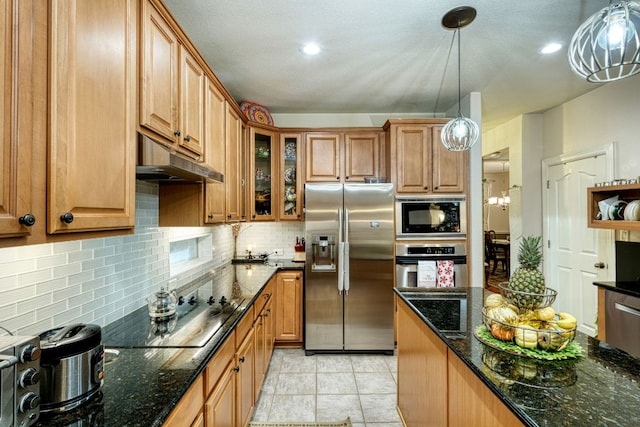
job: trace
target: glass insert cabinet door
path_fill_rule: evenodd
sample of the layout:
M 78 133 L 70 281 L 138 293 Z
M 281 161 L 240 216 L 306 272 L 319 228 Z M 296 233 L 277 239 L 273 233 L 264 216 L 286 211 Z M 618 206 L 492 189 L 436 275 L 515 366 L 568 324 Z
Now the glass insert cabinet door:
M 277 196 L 275 189 L 274 182 L 277 186 L 276 164 L 277 155 L 276 134 L 272 132 L 261 129 L 252 128 L 251 131 L 251 180 L 252 188 L 250 192 L 251 220 L 275 220 L 276 216 L 276 208 L 273 203 Z
M 301 211 L 302 201 L 302 185 L 300 175 L 300 155 L 301 149 L 300 142 L 302 139 L 300 134 L 282 134 L 280 137 L 280 179 L 279 216 L 279 220 L 284 221 L 289 220 L 294 221 L 298 221 L 302 219 Z

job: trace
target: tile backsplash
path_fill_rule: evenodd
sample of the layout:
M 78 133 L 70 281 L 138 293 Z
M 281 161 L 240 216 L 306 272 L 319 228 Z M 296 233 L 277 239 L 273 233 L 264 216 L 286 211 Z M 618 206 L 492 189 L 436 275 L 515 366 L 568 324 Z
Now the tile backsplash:
M 104 326 L 145 305 L 145 299 L 162 286 L 167 286 L 169 279 L 169 242 L 187 237 L 210 234 L 212 238 L 212 255 L 208 261 L 175 278 L 177 288 L 210 269 L 228 261 L 234 254 L 234 241 L 231 226 L 223 225 L 208 227 L 158 227 L 158 185 L 139 181 L 137 185 L 136 204 L 136 232 L 132 235 L 7 248 L 0 248 L 0 325 L 13 333 L 25 335 L 34 335 L 49 329 L 76 322 L 93 323 Z M 295 237 L 303 235 L 304 227 L 300 222 L 243 223 L 237 239 L 238 256 L 245 255 L 246 248 L 251 245 L 253 254 L 269 253 L 278 248 L 284 249 L 284 258 L 292 258 Z

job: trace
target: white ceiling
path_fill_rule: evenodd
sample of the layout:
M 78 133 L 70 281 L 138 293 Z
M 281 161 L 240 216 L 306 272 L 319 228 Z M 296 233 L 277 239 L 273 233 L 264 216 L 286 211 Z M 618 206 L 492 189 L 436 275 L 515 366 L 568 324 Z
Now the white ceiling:
M 457 49 L 455 43 L 446 68 L 454 32 L 441 26 L 442 16 L 455 6 L 468 5 L 478 9 L 475 21 L 461 31 L 462 55 L 462 96 L 473 91 L 482 93 L 483 129 L 490 129 L 523 113 L 544 111 L 593 89 L 598 85 L 583 81 L 570 71 L 567 59 L 567 46 L 575 30 L 589 16 L 608 4 L 605 0 L 475 0 L 461 2 L 440 0 L 163 0 L 225 86 L 238 102 L 246 100 L 262 104 L 273 113 L 385 113 L 391 114 L 444 112 L 457 106 Z M 305 57 L 299 50 L 302 43 L 316 41 L 324 49 L 316 57 Z M 562 51 L 543 57 L 537 52 L 543 45 L 552 41 L 563 43 Z

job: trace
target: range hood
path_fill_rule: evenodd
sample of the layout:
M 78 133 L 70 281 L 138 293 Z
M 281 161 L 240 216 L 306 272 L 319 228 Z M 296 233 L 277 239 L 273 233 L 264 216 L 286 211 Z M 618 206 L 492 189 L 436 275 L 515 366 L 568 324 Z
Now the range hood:
M 165 146 L 144 135 L 139 134 L 138 159 L 138 163 L 136 169 L 136 179 L 146 181 L 165 182 L 169 181 L 174 182 L 186 181 L 191 182 L 200 182 L 211 183 L 215 182 L 224 183 L 224 178 L 223 174 L 206 165 L 187 158 L 172 152 Z

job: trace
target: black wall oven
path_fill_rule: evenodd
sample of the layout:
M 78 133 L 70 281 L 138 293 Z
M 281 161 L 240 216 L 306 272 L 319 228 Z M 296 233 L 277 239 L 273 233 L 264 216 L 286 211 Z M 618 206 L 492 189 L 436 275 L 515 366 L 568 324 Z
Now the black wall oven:
M 396 240 L 452 239 L 465 240 L 467 231 L 466 214 L 466 197 L 462 195 L 396 195 L 395 216 Z

